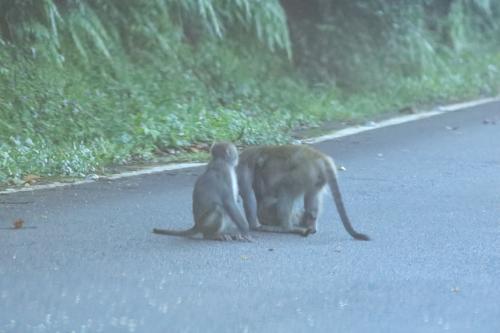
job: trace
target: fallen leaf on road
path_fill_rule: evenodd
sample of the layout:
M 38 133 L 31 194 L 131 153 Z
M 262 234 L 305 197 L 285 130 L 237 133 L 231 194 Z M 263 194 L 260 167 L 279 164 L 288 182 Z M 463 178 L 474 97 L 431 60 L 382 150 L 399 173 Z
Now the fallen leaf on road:
M 24 220 L 23 220 L 19 218 L 20 219 L 16 219 L 13 223 L 13 228 L 15 229 L 19 229 L 23 228 L 24 224 Z

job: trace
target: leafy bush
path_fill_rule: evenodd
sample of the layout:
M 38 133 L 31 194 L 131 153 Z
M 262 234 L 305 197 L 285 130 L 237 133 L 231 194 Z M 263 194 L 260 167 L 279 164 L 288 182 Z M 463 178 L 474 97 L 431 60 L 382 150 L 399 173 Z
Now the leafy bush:
M 388 72 L 391 76 L 422 78 L 436 73 L 445 74 L 452 73 L 458 60 L 468 59 L 470 54 L 492 47 L 498 52 L 497 46 L 491 42 L 500 36 L 499 18 L 500 14 L 500 6 L 499 2 L 476 0 L 423 0 L 399 1 L 377 0 L 373 1 L 353 0 L 315 0 L 310 3 L 311 9 L 303 16 L 304 4 L 294 0 L 284 1 L 289 16 L 296 17 L 291 23 L 291 28 L 295 59 L 300 69 L 312 80 L 337 84 L 350 92 L 369 89 L 386 88 Z
M 149 162 L 165 157 L 179 159 L 178 151 L 191 151 L 191 146 L 216 140 L 229 140 L 244 144 L 282 143 L 291 141 L 297 128 L 319 127 L 325 122 L 360 122 L 379 114 L 408 106 L 451 101 L 498 93 L 500 86 L 500 53 L 497 45 L 499 8 L 496 2 L 464 0 L 425 0 L 398 2 L 378 0 L 369 2 L 358 0 L 312 0 L 306 4 L 298 0 L 267 1 L 231 0 L 140 1 L 134 0 L 3 0 L 0 4 L 0 182 L 18 181 L 28 174 L 47 176 L 81 176 L 103 172 L 109 166 L 144 161 Z

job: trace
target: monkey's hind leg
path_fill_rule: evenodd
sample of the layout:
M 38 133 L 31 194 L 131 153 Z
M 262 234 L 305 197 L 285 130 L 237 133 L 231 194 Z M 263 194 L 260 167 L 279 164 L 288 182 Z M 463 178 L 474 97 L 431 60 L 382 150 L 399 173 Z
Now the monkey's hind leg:
M 203 238 L 208 240 L 227 241 L 241 241 L 252 242 L 251 236 L 243 235 L 232 225 L 232 221 L 226 216 L 222 207 L 217 206 L 213 211 L 204 218 Z
M 310 233 L 316 233 L 317 229 L 317 220 L 320 213 L 320 208 L 322 204 L 322 187 L 318 187 L 308 192 L 304 196 L 304 210 L 299 220 L 299 225 L 306 228 L 310 230 Z
M 277 200 L 275 204 L 259 207 L 259 219 L 262 225 L 257 229 L 258 231 L 280 233 L 289 233 L 298 234 L 304 236 L 308 236 L 311 231 L 309 228 L 303 227 L 293 222 L 298 219 L 292 216 L 294 199 L 289 198 L 287 194 L 285 194 L 277 198 Z M 299 213 L 300 215 L 299 219 L 302 219 L 302 214 Z M 266 200 L 262 201 L 266 203 Z

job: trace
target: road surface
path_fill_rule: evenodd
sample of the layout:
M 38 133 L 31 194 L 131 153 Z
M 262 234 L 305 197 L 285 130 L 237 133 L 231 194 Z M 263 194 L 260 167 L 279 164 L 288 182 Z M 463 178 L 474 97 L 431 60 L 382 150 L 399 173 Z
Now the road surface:
M 7 227 L 17 218 L 23 219 L 27 228 L 19 230 L 0 229 L 0 332 L 441 332 L 500 332 L 500 104 L 494 103 L 418 121 L 379 129 L 322 143 L 315 147 L 334 157 L 346 170 L 339 173 L 341 190 L 354 227 L 372 238 L 371 242 L 353 241 L 342 227 L 330 196 L 326 197 L 318 233 L 306 238 L 290 235 L 256 233 L 254 243 L 204 241 L 153 235 L 152 227 L 191 227 L 191 190 L 200 168 L 46 190 L 0 195 L 0 227 Z

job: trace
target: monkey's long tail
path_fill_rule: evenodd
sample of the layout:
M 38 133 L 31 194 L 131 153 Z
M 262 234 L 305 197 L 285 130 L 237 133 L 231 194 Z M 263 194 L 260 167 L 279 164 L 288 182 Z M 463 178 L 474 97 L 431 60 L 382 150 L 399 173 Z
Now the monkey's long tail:
M 191 228 L 186 230 L 175 230 L 154 228 L 152 233 L 164 235 L 178 236 L 187 237 L 196 235 L 198 232 L 196 225 Z
M 349 234 L 355 239 L 360 240 L 370 240 L 370 238 L 366 235 L 355 231 L 348 217 L 344 206 L 335 171 L 335 164 L 332 162 L 327 168 L 329 176 L 329 181 L 328 181 L 330 189 L 334 198 L 334 201 L 344 227 Z

